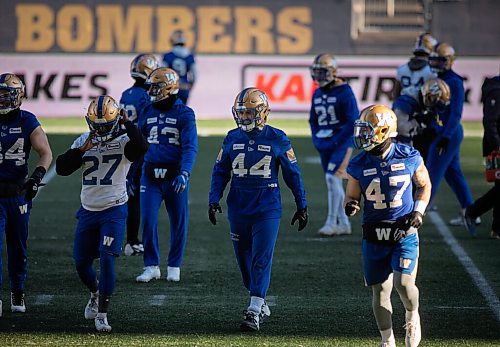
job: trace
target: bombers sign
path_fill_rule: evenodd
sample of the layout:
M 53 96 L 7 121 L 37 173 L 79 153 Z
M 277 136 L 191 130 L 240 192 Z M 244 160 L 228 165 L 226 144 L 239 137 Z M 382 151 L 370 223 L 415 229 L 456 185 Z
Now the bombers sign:
M 309 66 L 313 60 L 313 56 L 288 57 L 278 56 L 228 56 L 199 55 L 197 59 L 199 75 L 189 100 L 189 106 L 193 108 L 198 118 L 232 118 L 231 109 L 236 95 L 244 87 L 254 86 L 264 91 L 268 97 L 273 117 L 290 117 L 307 118 L 311 100 L 315 87 L 309 74 Z M 129 74 L 129 67 L 134 55 L 95 54 L 79 55 L 55 54 L 0 54 L 1 72 L 11 71 L 23 77 L 26 83 L 27 97 L 23 107 L 41 117 L 82 116 L 85 112 L 92 97 L 103 94 L 108 94 L 119 100 L 123 91 L 134 83 Z M 392 106 L 390 96 L 394 87 L 396 68 L 407 61 L 408 57 L 360 57 L 338 56 L 339 75 L 347 80 L 355 93 L 360 109 L 371 104 L 380 103 Z M 465 78 L 466 100 L 463 113 L 463 120 L 482 120 L 481 86 L 485 78 L 497 75 L 499 59 L 465 58 L 459 57 L 454 65 L 454 69 Z

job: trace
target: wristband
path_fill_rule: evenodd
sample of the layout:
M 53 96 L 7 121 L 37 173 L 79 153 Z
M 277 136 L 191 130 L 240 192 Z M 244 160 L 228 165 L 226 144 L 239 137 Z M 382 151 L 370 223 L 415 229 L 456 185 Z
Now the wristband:
M 414 206 L 413 211 L 415 211 L 420 213 L 424 216 L 428 203 L 422 200 L 417 200 L 414 202 Z

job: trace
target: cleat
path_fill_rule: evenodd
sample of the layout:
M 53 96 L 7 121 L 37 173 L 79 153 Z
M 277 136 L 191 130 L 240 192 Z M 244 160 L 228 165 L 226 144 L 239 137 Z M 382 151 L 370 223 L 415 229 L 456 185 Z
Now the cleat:
M 152 280 L 153 279 L 160 279 L 161 275 L 161 274 L 159 266 L 147 266 L 145 267 L 144 268 L 144 272 L 140 275 L 136 277 L 136 281 L 138 282 L 142 282 L 146 283 Z
M 449 225 L 452 226 L 464 226 L 463 214 L 461 213 L 459 217 L 449 220 Z M 476 226 L 481 224 L 481 219 L 482 218 L 478 217 L 474 220 Z
M 469 233 L 472 236 L 476 236 L 476 226 L 475 219 L 470 216 L 466 208 L 465 210 L 462 217 L 462 222 L 466 229 Z
M 318 234 L 322 236 L 332 236 L 337 235 L 338 232 L 337 229 L 336 225 L 332 224 L 326 224 L 321 228 L 319 229 Z
M 491 230 L 490 234 L 490 238 L 493 239 L 500 239 L 500 234 L 492 230 Z
M 259 329 L 259 314 L 253 311 L 247 310 L 245 310 L 243 319 L 240 324 L 240 330 L 245 332 L 249 332 L 258 331 Z
M 126 256 L 139 255 L 143 254 L 144 252 L 144 248 L 142 243 L 132 244 L 127 243 L 124 249 L 124 253 Z
M 388 341 L 382 342 L 380 345 L 380 347 L 396 347 L 396 345 L 395 340 L 390 340 Z
M 95 318 L 95 327 L 98 332 L 111 332 L 112 328 L 108 323 L 107 318 L 107 314 L 105 313 L 98 313 L 96 317 Z
M 352 233 L 351 226 L 350 224 L 346 224 L 344 225 L 338 225 L 336 229 L 337 229 L 337 233 L 333 235 L 351 235 Z
M 421 333 L 420 318 L 418 314 L 417 314 L 416 318 L 411 321 L 409 321 L 405 324 L 404 328 L 406 329 L 405 346 L 408 347 L 417 347 L 419 344 L 421 340 Z
M 269 317 L 270 317 L 271 313 L 270 309 L 266 302 L 265 301 L 261 308 L 261 311 L 259 315 L 259 319 L 261 323 L 266 319 Z
M 25 301 L 25 296 L 23 292 L 11 292 L 11 311 L 14 312 L 18 312 L 22 313 L 26 312 Z
M 95 319 L 97 315 L 98 311 L 98 295 L 93 296 L 91 293 L 91 296 L 85 308 L 84 315 L 85 319 Z
M 167 267 L 167 281 L 179 282 L 180 280 L 180 268 L 178 267 Z

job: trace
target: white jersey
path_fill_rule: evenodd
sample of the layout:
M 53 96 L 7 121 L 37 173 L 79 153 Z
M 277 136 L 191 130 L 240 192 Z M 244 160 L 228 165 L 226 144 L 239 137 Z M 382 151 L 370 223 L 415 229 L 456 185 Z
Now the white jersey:
M 411 70 L 408 64 L 405 64 L 397 68 L 397 79 L 401 85 L 401 95 L 406 95 L 411 97 L 416 100 L 418 100 L 418 94 L 420 89 L 427 80 L 432 79 L 438 76 L 433 72 L 427 63 L 422 69 L 416 70 Z
M 124 134 L 104 143 L 99 142 L 91 149 L 85 152 L 82 159 L 82 179 L 81 202 L 84 208 L 91 211 L 101 211 L 111 207 L 125 204 L 128 200 L 126 188 L 126 176 L 130 167 L 131 163 L 124 155 L 125 146 L 129 139 L 128 135 Z M 71 148 L 79 148 L 84 144 L 90 134 L 88 132 L 83 134 L 74 141 Z

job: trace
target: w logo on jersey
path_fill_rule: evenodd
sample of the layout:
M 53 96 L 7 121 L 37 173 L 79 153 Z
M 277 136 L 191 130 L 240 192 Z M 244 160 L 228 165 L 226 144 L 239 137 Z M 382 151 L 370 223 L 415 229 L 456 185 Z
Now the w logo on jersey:
M 28 210 L 28 206 L 27 204 L 23 204 L 25 205 L 18 206 L 20 211 L 20 214 L 26 214 Z
M 109 236 L 104 236 L 103 243 L 104 246 L 109 246 L 107 247 L 111 246 L 111 245 L 114 240 L 114 238 Z
M 391 228 L 376 228 L 375 231 L 376 231 L 378 240 L 383 241 L 381 240 L 385 240 L 388 241 L 390 238 Z
M 167 169 L 165 168 L 154 168 L 155 178 L 165 178 L 167 171 Z

